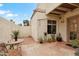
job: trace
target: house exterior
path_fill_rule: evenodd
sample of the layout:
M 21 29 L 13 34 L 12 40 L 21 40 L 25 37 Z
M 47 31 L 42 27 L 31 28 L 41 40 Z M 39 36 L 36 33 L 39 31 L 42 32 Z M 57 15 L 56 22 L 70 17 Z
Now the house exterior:
M 12 31 L 17 30 L 21 31 L 20 32 L 20 37 L 23 37 L 32 36 L 35 41 L 39 41 L 37 40 L 41 37 L 44 37 L 45 33 L 47 33 L 47 35 L 54 34 L 55 36 L 55 37 L 60 33 L 62 37 L 63 41 L 67 42 L 68 41 L 72 40 L 73 39 L 79 39 L 79 4 L 77 3 L 41 3 L 37 4 L 37 7 L 34 11 L 32 15 L 30 23 L 32 25 L 28 26 L 19 26 L 14 23 L 9 21 L 2 17 L 0 17 L 0 34 L 1 32 L 0 37 L 0 41 L 4 41 L 3 42 L 7 41 L 11 39 L 11 35 Z
M 49 34 L 53 34 L 57 35 L 59 32 L 61 34 L 63 41 L 67 41 L 66 42 L 73 39 L 79 39 L 79 4 L 77 3 L 39 3 L 38 5 L 37 3 L 37 8 L 35 9 L 31 19 L 32 19 L 31 22 L 32 36 L 33 37 L 35 41 L 39 41 L 38 40 L 39 37 L 43 37 L 45 32 L 46 34 L 47 32 L 47 36 Z

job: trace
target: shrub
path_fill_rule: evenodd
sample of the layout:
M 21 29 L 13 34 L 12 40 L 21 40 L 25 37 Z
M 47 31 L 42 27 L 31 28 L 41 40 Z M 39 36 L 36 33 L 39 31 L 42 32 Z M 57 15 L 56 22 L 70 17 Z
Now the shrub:
M 72 47 L 76 48 L 77 47 L 79 46 L 77 39 L 73 40 L 71 40 L 71 43 Z
M 47 34 L 48 33 L 44 32 L 44 42 L 48 41 L 47 40 Z
M 53 41 L 52 40 L 51 38 L 48 38 L 48 41 L 49 43 Z
M 75 54 L 75 56 L 79 56 L 79 48 L 77 48 Z
M 51 35 L 48 35 L 47 38 L 47 40 L 49 43 L 52 42 L 52 38 Z
M 6 44 L 4 43 L 0 43 L 0 56 L 7 56 L 8 51 L 6 47 Z
M 55 42 L 56 41 L 55 36 L 54 34 L 51 34 L 52 41 Z

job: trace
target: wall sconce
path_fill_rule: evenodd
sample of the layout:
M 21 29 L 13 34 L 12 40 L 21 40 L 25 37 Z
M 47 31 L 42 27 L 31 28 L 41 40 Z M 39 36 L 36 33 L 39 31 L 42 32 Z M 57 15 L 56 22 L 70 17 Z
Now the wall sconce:
M 64 21 L 63 17 L 59 17 L 59 18 L 61 21 L 61 23 L 64 23 Z
M 63 20 L 62 18 L 61 23 L 64 23 L 64 19 Z

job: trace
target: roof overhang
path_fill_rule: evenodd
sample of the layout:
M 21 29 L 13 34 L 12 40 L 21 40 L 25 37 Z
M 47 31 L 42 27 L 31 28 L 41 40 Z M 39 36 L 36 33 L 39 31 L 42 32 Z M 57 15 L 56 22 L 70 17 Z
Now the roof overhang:
M 77 8 L 79 8 L 79 3 L 63 3 L 57 7 L 50 12 L 49 14 L 62 15 L 68 12 L 69 11 L 71 11 Z

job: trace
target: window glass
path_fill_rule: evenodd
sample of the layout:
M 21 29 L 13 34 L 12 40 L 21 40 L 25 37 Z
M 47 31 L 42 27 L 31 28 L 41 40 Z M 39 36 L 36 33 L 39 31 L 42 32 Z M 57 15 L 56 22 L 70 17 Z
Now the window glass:
M 48 24 L 47 28 L 48 34 L 56 34 L 56 21 L 54 20 L 48 20 Z
M 75 32 L 70 32 L 70 40 L 78 39 L 77 38 L 77 33 Z

